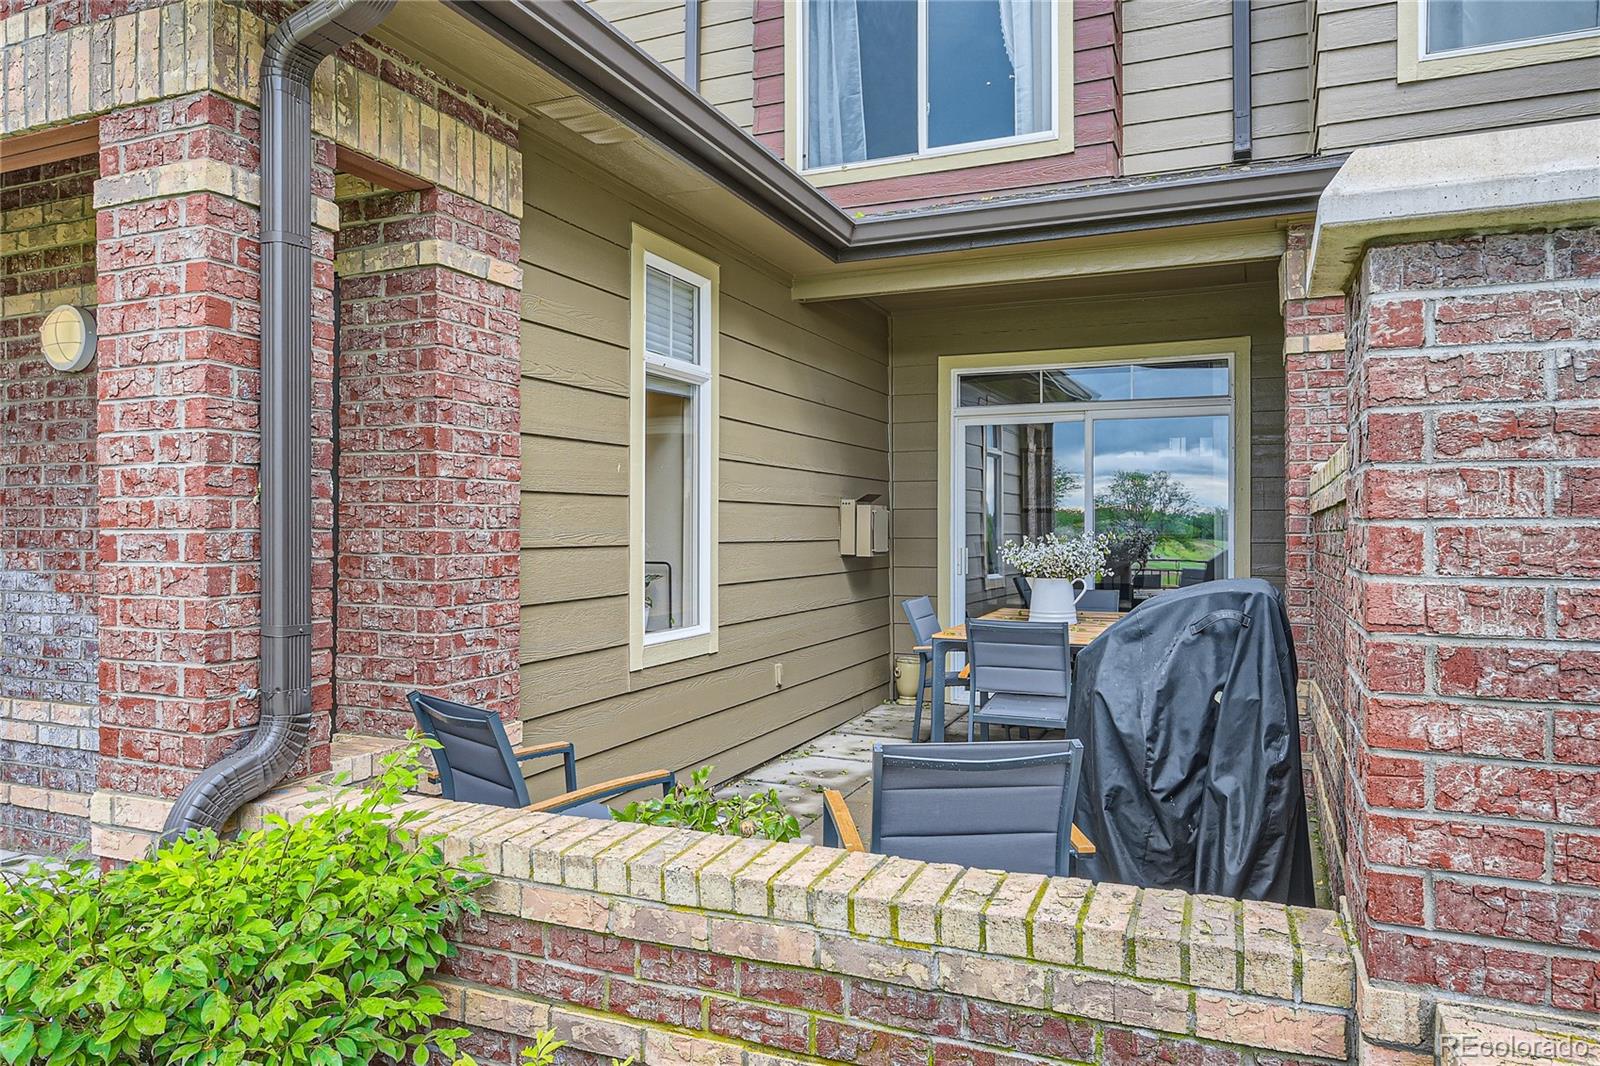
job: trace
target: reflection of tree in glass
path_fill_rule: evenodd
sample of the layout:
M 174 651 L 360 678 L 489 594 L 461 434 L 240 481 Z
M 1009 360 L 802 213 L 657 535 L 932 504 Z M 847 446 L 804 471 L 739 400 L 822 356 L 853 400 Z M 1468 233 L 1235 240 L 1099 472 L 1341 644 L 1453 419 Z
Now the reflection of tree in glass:
M 1054 516 L 1052 525 L 1056 532 L 1062 534 L 1081 534 L 1085 528 L 1082 490 L 1084 481 L 1080 475 L 1062 466 L 1055 466 L 1052 470 L 1052 505 Z
M 1081 500 L 1082 479 L 1080 475 L 1062 467 L 1056 467 L 1053 471 L 1054 506 L 1059 509 L 1077 504 Z
M 1112 569 L 1145 566 L 1157 541 L 1165 537 L 1187 546 L 1203 534 L 1197 527 L 1194 494 L 1169 472 L 1120 471 L 1114 475 L 1106 489 L 1095 496 L 1097 530 L 1106 533 L 1111 540 L 1110 565 Z

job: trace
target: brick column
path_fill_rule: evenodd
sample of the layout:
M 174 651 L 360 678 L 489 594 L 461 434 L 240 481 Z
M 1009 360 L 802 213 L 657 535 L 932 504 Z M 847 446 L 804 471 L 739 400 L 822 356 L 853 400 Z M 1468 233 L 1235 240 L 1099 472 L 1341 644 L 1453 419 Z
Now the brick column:
M 1600 229 L 1471 237 L 1371 248 L 1363 261 L 1355 297 L 1350 355 L 1349 681 L 1355 730 L 1349 855 L 1352 904 L 1372 977 L 1431 986 L 1451 992 L 1580 1011 L 1600 1011 L 1600 486 Z
M 1312 470 L 1332 455 L 1346 438 L 1345 358 L 1345 302 L 1343 298 L 1306 299 L 1308 227 L 1298 226 L 1290 228 L 1280 278 L 1285 333 L 1285 465 L 1286 600 L 1297 645 L 1304 650 L 1311 641 L 1312 532 L 1310 503 Z M 1302 668 L 1307 677 L 1314 676 L 1314 663 L 1302 655 Z
M 341 281 L 336 699 L 339 730 L 394 734 L 414 723 L 404 695 L 417 688 L 495 710 L 514 726 L 518 722 L 520 414 L 519 225 L 511 216 L 441 189 L 371 196 L 344 204 L 337 267 Z
M 115 112 L 102 119 L 99 183 L 99 368 L 101 751 L 95 852 L 118 857 L 143 845 L 125 832 L 158 829 L 168 803 L 198 772 L 243 741 L 260 710 L 250 690 L 257 685 L 259 518 L 257 501 L 259 361 L 258 118 L 255 111 L 209 92 Z M 314 314 L 319 377 L 315 461 L 324 472 L 330 460 L 331 234 L 317 230 Z M 321 717 L 301 773 L 328 765 L 330 631 L 324 623 L 318 630 L 313 703 Z M 321 561 L 314 574 L 319 618 L 328 618 L 330 510 L 322 505 L 315 515 Z M 321 144 L 312 183 L 323 197 L 331 195 L 331 147 Z M 325 475 L 317 484 L 323 498 L 331 492 Z

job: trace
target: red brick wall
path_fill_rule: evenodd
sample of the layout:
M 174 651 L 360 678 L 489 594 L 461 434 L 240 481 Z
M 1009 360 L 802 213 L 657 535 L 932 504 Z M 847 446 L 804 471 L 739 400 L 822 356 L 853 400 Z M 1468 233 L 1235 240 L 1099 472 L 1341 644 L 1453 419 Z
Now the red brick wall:
M 99 418 L 102 686 L 100 788 L 168 797 L 242 740 L 258 718 L 259 703 L 249 692 L 258 682 L 259 518 L 257 499 L 259 363 L 259 212 L 244 201 L 205 190 L 162 196 L 147 172 L 162 165 L 203 158 L 257 172 L 259 120 L 254 110 L 204 92 L 108 115 L 101 121 L 101 202 L 98 254 L 100 295 Z M 316 617 L 313 698 L 318 723 L 300 773 L 327 766 L 330 706 L 330 488 L 331 235 L 319 229 L 314 234 L 315 429 L 314 434 L 316 557 L 313 579 Z M 320 197 L 332 196 L 332 147 L 319 141 L 312 185 Z
M 1285 361 L 1285 474 L 1286 600 L 1297 646 L 1311 642 L 1311 590 L 1313 579 L 1313 536 L 1309 480 L 1314 469 L 1332 456 L 1347 436 L 1345 355 L 1341 349 L 1303 350 L 1315 338 L 1343 334 L 1346 301 L 1334 298 L 1314 300 L 1288 300 L 1284 306 L 1286 342 Z M 1312 659 L 1306 677 L 1315 676 L 1315 663 Z
M 96 690 L 95 517 L 97 503 L 94 465 L 96 369 L 66 375 L 51 368 L 39 350 L 38 333 L 43 316 L 58 303 L 92 303 L 95 274 L 92 187 L 98 172 L 96 157 L 90 155 L 0 175 L 0 199 L 5 245 L 0 247 L 0 296 L 9 311 L 0 321 L 0 696 L 87 704 L 94 702 Z M 27 314 L 8 313 L 27 305 Z
M 37 334 L 44 314 L 60 303 L 94 307 L 95 262 L 92 187 L 99 167 L 92 154 L 0 175 L 0 438 L 0 848 L 58 854 L 88 840 L 87 807 L 95 776 L 94 711 L 98 676 L 95 436 L 96 368 L 66 375 L 51 368 L 40 351 Z
M 368 263 L 373 272 L 340 279 L 340 433 L 336 677 L 339 730 L 394 734 L 415 723 L 403 697 L 415 688 L 495 710 L 508 719 L 518 718 L 520 409 L 519 290 L 439 263 L 405 267 L 420 241 L 443 242 L 487 263 L 516 264 L 520 239 L 517 220 L 451 193 L 432 190 L 373 196 L 345 203 L 338 243 L 341 265 Z
M 1600 590 L 1600 480 L 1595 474 L 1600 444 L 1600 229 L 1475 237 L 1371 249 L 1364 262 L 1354 307 L 1350 357 L 1351 481 L 1348 593 L 1338 590 L 1336 565 L 1318 595 L 1323 611 L 1350 602 L 1344 706 L 1353 723 L 1348 881 L 1372 976 L 1525 1003 L 1600 1011 Z M 1336 634 L 1321 632 L 1316 642 L 1323 665 L 1337 663 Z
M 1074 150 L 1068 154 L 895 178 L 872 180 L 828 187 L 825 193 L 842 207 L 873 212 L 961 201 L 1004 191 L 1117 176 L 1121 166 L 1121 35 L 1118 0 L 1072 0 L 1074 45 L 1073 68 Z M 756 0 L 754 19 L 754 136 L 779 156 L 784 153 L 784 13 L 782 0 Z

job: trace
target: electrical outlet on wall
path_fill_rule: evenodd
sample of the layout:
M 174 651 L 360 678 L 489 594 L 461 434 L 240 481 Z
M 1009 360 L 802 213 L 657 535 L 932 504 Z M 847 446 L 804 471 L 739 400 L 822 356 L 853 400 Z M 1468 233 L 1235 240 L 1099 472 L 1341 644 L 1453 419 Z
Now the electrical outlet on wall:
M 773 679 L 775 688 L 781 688 L 783 685 L 783 662 L 774 662 L 773 673 Z

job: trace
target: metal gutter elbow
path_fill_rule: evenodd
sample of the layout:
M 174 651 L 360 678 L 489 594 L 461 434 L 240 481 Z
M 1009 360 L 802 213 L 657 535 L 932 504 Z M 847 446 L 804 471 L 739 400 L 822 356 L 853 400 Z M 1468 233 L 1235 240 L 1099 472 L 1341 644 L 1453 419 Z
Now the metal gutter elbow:
M 378 26 L 397 0 L 317 0 L 286 18 L 267 39 L 262 60 L 261 113 L 261 464 L 261 636 L 258 726 L 244 747 L 205 769 L 180 795 L 165 821 L 161 840 L 174 840 L 197 828 L 219 830 L 242 806 L 280 782 L 307 748 L 311 730 L 311 294 L 312 290 L 311 85 L 316 66 L 341 47 Z

